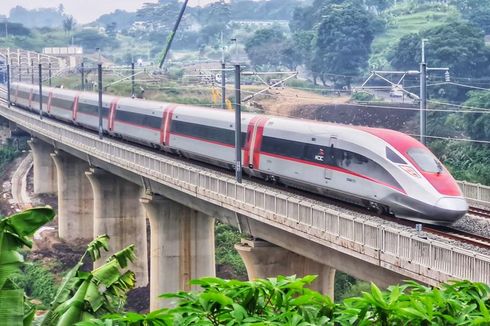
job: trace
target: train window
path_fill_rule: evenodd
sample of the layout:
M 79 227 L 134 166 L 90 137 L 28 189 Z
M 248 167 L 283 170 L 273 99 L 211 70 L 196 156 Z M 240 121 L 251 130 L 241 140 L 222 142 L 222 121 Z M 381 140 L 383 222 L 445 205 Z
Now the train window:
M 161 128 L 162 118 L 157 117 L 153 116 L 145 115 L 143 119 L 143 125 L 154 129 L 159 129 Z
M 79 102 L 78 105 L 78 112 L 81 113 L 92 115 L 98 115 L 98 106 L 93 105 Z
M 17 96 L 20 98 L 29 99 L 30 94 L 29 92 L 25 92 L 25 91 L 18 90 L 17 92 Z
M 235 134 L 234 130 L 227 129 L 186 122 L 177 120 L 173 120 L 171 124 L 171 132 L 177 133 L 194 137 L 209 141 L 218 142 L 225 144 L 234 146 L 235 142 Z M 243 149 L 245 144 L 247 135 L 245 132 L 242 132 L 241 137 L 241 144 Z
M 304 153 L 306 144 L 304 143 L 273 137 L 264 136 L 262 142 L 261 150 L 268 153 L 273 154 L 299 159 L 304 159 Z
M 407 164 L 404 159 L 401 158 L 401 157 L 388 147 L 386 147 L 386 155 L 387 159 L 394 163 L 401 164 Z
M 51 105 L 56 107 L 65 109 L 71 111 L 73 106 L 73 101 L 71 100 L 66 100 L 58 98 L 53 97 L 51 103 Z
M 443 172 L 442 164 L 438 161 L 436 157 L 426 149 L 418 147 L 408 149 L 407 153 L 423 171 L 431 173 L 439 173 Z

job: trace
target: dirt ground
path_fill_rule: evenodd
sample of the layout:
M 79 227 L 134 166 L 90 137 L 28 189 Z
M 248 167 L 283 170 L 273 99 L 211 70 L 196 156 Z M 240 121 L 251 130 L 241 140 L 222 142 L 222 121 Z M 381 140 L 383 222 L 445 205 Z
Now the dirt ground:
M 417 111 L 410 108 L 407 110 L 398 109 L 396 104 L 392 104 L 360 105 L 356 103 L 350 102 L 350 98 L 345 96 L 325 96 L 309 91 L 299 90 L 290 88 L 286 89 L 273 88 L 269 90 L 251 101 L 251 106 L 259 111 L 272 115 L 329 122 L 373 127 L 386 128 L 397 130 L 408 133 L 413 133 L 417 132 L 418 123 L 416 117 Z

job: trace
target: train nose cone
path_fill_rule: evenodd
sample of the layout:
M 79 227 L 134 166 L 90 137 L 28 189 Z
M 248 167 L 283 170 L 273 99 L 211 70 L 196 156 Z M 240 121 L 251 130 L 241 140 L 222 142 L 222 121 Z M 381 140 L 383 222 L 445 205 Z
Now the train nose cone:
M 443 214 L 450 220 L 455 221 L 463 216 L 467 213 L 468 209 L 468 205 L 465 199 L 463 198 L 447 197 L 443 197 L 437 201 L 436 206 L 440 211 Z

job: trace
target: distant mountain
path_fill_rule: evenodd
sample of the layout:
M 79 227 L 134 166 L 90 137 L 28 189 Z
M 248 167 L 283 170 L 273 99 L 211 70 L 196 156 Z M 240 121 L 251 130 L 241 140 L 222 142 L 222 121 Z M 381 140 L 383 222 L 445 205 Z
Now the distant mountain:
M 42 8 L 30 10 L 20 6 L 16 6 L 10 10 L 9 17 L 9 21 L 15 23 L 19 23 L 23 24 L 26 28 L 39 28 L 43 27 L 56 28 L 61 28 L 63 24 L 64 17 L 63 12 L 55 8 Z

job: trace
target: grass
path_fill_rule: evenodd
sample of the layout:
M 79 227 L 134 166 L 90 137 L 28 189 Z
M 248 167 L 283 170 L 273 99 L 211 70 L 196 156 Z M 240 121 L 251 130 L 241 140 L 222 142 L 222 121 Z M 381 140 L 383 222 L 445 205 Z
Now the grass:
M 459 13 L 455 7 L 436 4 L 428 5 L 430 4 L 415 7 L 407 3 L 401 3 L 386 11 L 382 16 L 387 22 L 386 30 L 381 34 L 375 37 L 372 46 L 372 53 L 370 61 L 370 66 L 375 66 L 378 68 L 389 68 L 389 64 L 387 58 L 390 52 L 397 44 L 403 36 L 413 33 L 417 33 L 423 30 L 442 25 L 459 17 Z

